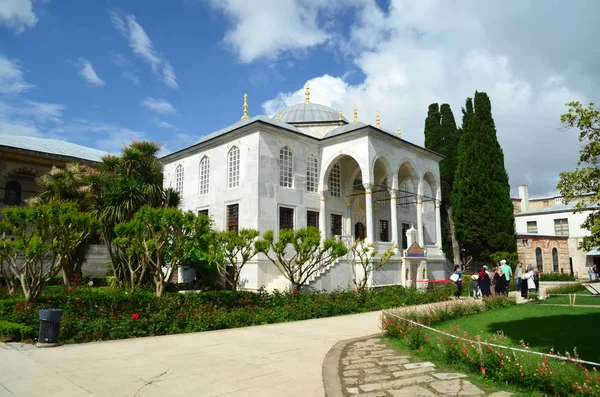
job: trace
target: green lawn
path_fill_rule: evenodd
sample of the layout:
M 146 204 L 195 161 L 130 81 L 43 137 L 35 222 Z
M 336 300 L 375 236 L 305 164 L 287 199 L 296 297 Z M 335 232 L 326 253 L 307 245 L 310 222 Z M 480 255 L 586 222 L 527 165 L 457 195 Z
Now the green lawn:
M 596 296 L 592 296 L 588 294 L 578 293 L 575 300 L 575 305 L 593 305 L 600 306 L 600 297 Z M 544 300 L 539 302 L 539 304 L 569 304 L 569 296 L 552 296 Z M 573 296 L 570 298 L 573 299 Z
M 499 331 L 503 332 L 507 339 L 495 343 L 513 346 L 520 346 L 520 341 L 524 340 L 533 350 L 541 352 L 548 352 L 554 347 L 557 352 L 572 352 L 575 347 L 582 359 L 591 361 L 600 362 L 600 347 L 597 343 L 598 330 L 600 330 L 600 309 L 577 307 L 562 307 L 533 304 L 523 304 L 516 306 L 494 310 L 449 321 L 439 324 L 435 328 L 449 330 L 456 324 L 460 330 L 474 336 L 479 334 L 483 340 L 488 340 Z

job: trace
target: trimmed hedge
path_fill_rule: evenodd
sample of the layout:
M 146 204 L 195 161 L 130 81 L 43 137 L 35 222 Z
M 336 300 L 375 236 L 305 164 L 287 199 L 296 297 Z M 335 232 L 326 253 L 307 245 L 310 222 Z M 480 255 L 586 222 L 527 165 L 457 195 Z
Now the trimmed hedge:
M 350 290 L 336 291 L 331 293 L 319 292 L 308 293 L 252 292 L 240 291 L 235 295 L 230 291 L 214 291 L 191 294 L 168 293 L 160 299 L 156 298 L 153 290 L 142 290 L 131 293 L 116 289 L 83 287 L 64 289 L 56 287 L 49 287 L 36 304 L 27 304 L 20 298 L 0 300 L 0 318 L 32 327 L 29 337 L 34 338 L 33 330 L 39 325 L 38 310 L 49 308 L 60 308 L 65 310 L 61 324 L 61 341 L 71 343 L 204 331 L 300 320 L 372 311 L 387 308 L 437 302 L 447 299 L 451 295 L 448 288 L 426 291 L 396 286 L 356 293 Z
M 21 324 L 14 323 L 4 320 L 0 320 L 0 337 L 7 341 L 21 341 L 30 338 L 34 331 L 31 327 Z
M 540 273 L 540 281 L 576 281 L 574 276 L 573 276 L 568 273 Z

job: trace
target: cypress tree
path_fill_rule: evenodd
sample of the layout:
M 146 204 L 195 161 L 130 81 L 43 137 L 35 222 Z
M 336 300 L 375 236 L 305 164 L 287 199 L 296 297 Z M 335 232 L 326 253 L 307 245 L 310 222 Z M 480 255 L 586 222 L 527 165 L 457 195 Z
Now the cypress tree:
M 498 142 L 489 98 L 486 93 L 475 92 L 474 104 L 469 97 L 463 110 L 463 126 L 458 151 L 458 160 L 453 189 L 451 196 L 456 235 L 467 255 L 477 262 L 488 261 L 492 253 L 502 251 L 511 253 L 516 251 L 514 232 L 514 218 L 508 176 L 504 166 L 504 157 L 502 149 Z
M 459 136 L 454 117 L 449 104 L 442 104 L 441 108 L 438 108 L 438 104 L 434 103 L 429 106 L 428 115 L 425 121 L 425 147 L 442 155 L 446 158 L 440 162 L 440 170 L 442 201 L 441 205 L 442 243 L 443 249 L 447 257 L 458 263 L 460 259 L 460 249 L 453 233 L 453 224 L 451 216 L 452 211 L 449 199 L 453 184 L 456 167 L 456 157 L 458 148 Z M 450 236 L 451 244 L 449 244 L 448 237 Z

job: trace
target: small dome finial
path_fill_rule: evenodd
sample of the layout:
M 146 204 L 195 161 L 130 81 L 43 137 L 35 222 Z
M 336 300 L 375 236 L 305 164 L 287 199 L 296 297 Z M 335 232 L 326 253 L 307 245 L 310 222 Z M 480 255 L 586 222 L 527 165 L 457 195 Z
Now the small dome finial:
M 338 118 L 339 120 L 343 120 L 342 107 L 341 105 L 339 108 Z
M 308 104 L 310 103 L 310 91 L 309 86 L 310 82 L 308 80 L 305 85 L 305 103 Z
M 354 117 L 353 122 L 358 122 L 358 114 L 357 105 L 355 102 L 354 107 Z
M 241 119 L 245 119 L 249 118 L 247 110 L 248 110 L 247 97 L 247 93 L 245 93 L 244 96 L 243 110 L 243 114 L 241 118 Z
M 398 124 L 397 135 L 399 137 L 401 137 L 401 128 L 400 124 Z
M 379 110 L 376 110 L 376 116 L 375 127 L 377 128 L 381 128 L 380 119 L 380 117 Z
M 279 109 L 277 109 L 276 118 L 278 120 L 280 120 L 280 113 Z

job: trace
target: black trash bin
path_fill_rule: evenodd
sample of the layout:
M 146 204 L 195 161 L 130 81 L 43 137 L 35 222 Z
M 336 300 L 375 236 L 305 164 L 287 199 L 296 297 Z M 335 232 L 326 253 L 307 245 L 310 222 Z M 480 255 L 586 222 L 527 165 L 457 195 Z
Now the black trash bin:
M 62 317 L 63 311 L 62 309 L 44 309 L 39 311 L 40 325 L 38 343 L 44 345 L 58 345 L 59 341 L 60 322 Z

